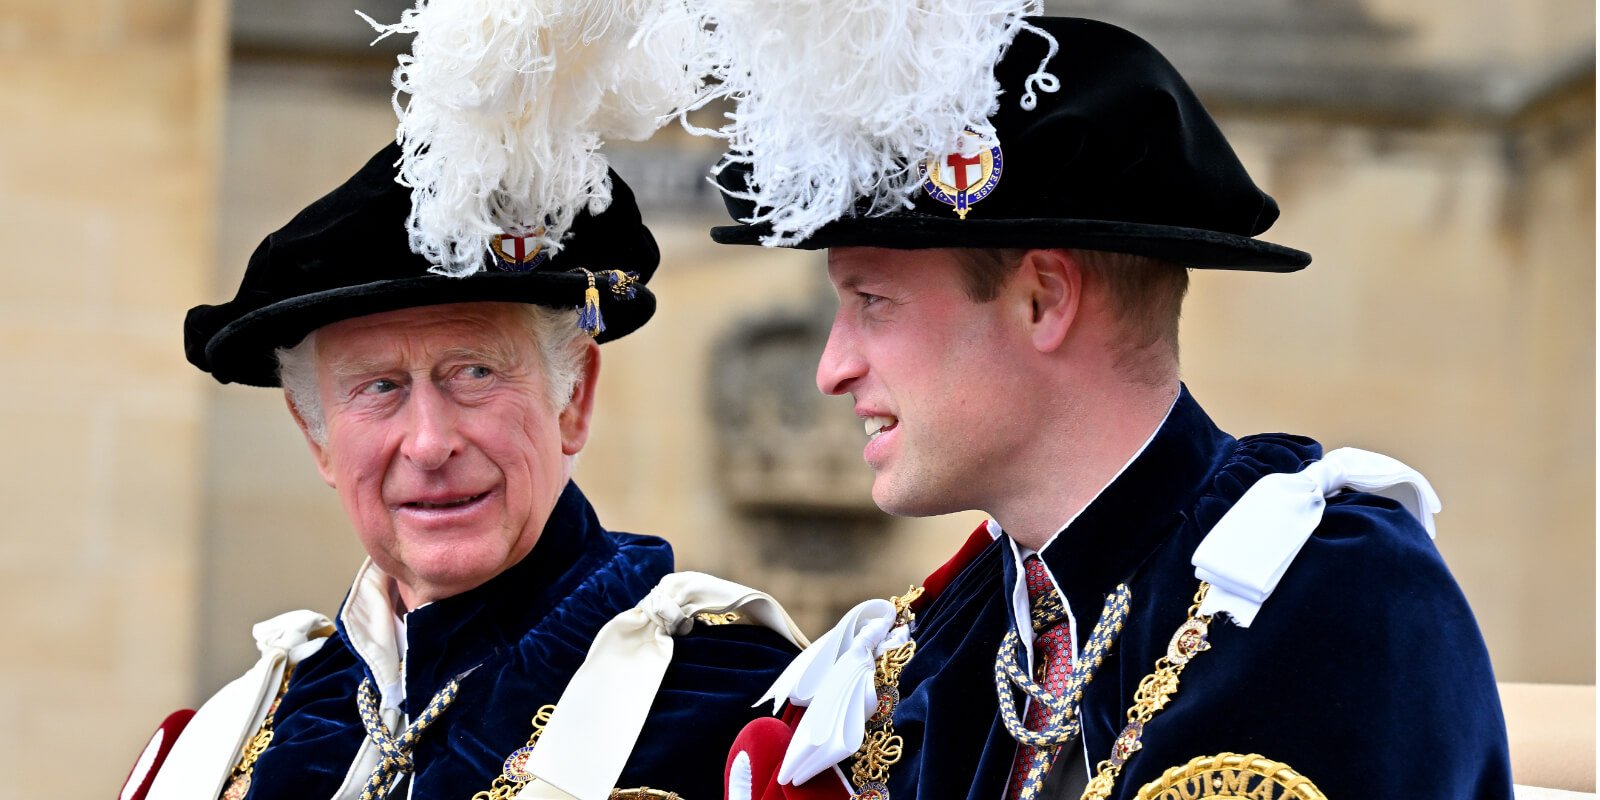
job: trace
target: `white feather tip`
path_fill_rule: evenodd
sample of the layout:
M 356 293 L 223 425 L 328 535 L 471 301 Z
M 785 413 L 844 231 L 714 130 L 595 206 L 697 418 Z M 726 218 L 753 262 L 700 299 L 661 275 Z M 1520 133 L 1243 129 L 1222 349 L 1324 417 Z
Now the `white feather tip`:
M 961 148 L 964 130 L 986 131 L 1000 93 L 993 69 L 1017 33 L 1024 28 L 1050 38 L 1024 19 L 1042 12 L 1041 0 L 853 0 L 844 3 L 815 0 L 682 0 L 709 33 L 690 68 L 716 78 L 691 107 L 726 98 L 737 103 L 726 124 L 713 131 L 696 131 L 725 139 L 735 160 L 751 163 L 748 189 L 741 195 L 756 204 L 758 213 L 744 222 L 771 224 L 772 232 L 762 243 L 775 247 L 800 241 L 831 221 L 856 214 L 877 215 L 907 207 L 921 180 L 919 164 L 930 156 Z M 1059 84 L 1041 66 L 1024 87 L 1024 107 Z
M 412 212 L 406 223 L 411 246 L 442 274 L 464 276 L 480 269 L 493 237 L 504 231 L 541 231 L 541 245 L 557 252 L 578 213 L 603 211 L 612 202 L 607 160 L 599 149 L 607 139 L 649 137 L 669 115 L 695 95 L 699 82 L 684 67 L 683 53 L 700 34 L 687 17 L 668 8 L 664 0 L 452 0 L 445 2 L 421 0 L 396 23 L 384 25 L 362 15 L 383 36 L 414 34 L 412 53 L 401 56 L 394 74 L 397 141 L 403 146 L 398 179 L 412 190 Z

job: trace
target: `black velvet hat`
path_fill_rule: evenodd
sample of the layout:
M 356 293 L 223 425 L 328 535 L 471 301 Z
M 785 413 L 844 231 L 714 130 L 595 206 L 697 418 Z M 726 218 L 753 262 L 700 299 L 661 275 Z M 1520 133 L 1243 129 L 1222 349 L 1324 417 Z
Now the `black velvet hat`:
M 184 326 L 187 360 L 222 382 L 277 387 L 275 348 L 293 346 L 318 327 L 359 316 L 419 306 L 478 301 L 526 302 L 559 309 L 583 309 L 593 273 L 604 327 L 595 337 L 602 342 L 618 338 L 642 326 L 655 312 L 655 297 L 644 286 L 658 266 L 659 252 L 627 185 L 611 171 L 613 203 L 598 216 L 580 212 L 559 252 L 548 257 L 517 238 L 496 242 L 496 256 L 485 255 L 485 268 L 463 278 L 429 273 L 430 263 L 411 251 L 405 224 L 412 207 L 410 190 L 395 181 L 401 148 L 390 143 L 350 179 L 300 212 L 284 227 L 266 237 L 251 256 L 235 299 L 219 305 L 201 305 L 189 310 Z
M 985 154 L 971 185 L 947 179 L 913 193 L 914 208 L 871 217 L 863 210 L 825 225 L 794 246 L 807 250 L 851 245 L 897 248 L 1079 248 L 1140 254 L 1196 267 L 1286 272 L 1305 268 L 1311 261 L 1309 253 L 1252 238 L 1266 231 L 1279 215 L 1275 200 L 1255 186 L 1212 118 L 1178 72 L 1154 47 L 1128 31 L 1089 19 L 1035 18 L 1028 21 L 1053 35 L 1060 47 L 1046 69 L 1060 80 L 1059 91 L 1038 94 L 1038 106 L 1030 112 L 1016 100 L 1048 51 L 1045 39 L 1027 32 L 1019 34 L 995 69 L 1002 91 L 999 110 L 990 118 L 1000 144 L 997 152 Z M 748 190 L 749 166 L 730 162 L 718 176 L 730 214 L 741 221 L 755 216 L 756 206 L 734 195 Z M 724 244 L 756 244 L 772 230 L 764 223 L 713 228 L 712 239 Z M 964 218 L 957 214 L 956 203 L 967 206 Z

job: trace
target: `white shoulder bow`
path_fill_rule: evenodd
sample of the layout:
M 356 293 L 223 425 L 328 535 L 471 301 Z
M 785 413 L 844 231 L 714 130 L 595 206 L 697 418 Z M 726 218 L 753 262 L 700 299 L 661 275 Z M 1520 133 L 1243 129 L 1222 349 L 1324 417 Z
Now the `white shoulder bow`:
M 639 736 L 673 654 L 673 636 L 687 632 L 696 614 L 733 612 L 778 632 L 797 646 L 806 647 L 807 640 L 773 597 L 747 587 L 694 571 L 669 574 L 633 608 L 616 616 L 599 630 L 583 663 L 565 689 L 526 767 L 537 779 L 525 785 L 516 800 L 604 800 L 608 798 Z
M 784 700 L 808 708 L 796 728 L 778 774 L 779 784 L 793 785 L 803 783 L 845 759 L 861 747 L 867 722 L 879 703 L 874 679 L 876 658 L 909 642 L 909 625 L 896 625 L 897 612 L 891 601 L 874 599 L 859 604 L 849 611 L 835 627 L 799 655 L 760 700 L 773 702 L 775 710 Z
M 217 797 L 235 764 L 246 738 L 254 734 L 263 722 L 288 669 L 319 650 L 333 630 L 333 624 L 326 616 L 309 610 L 291 611 L 255 625 L 252 631 L 262 658 L 247 672 L 213 695 L 198 711 L 182 731 L 152 784 L 146 800 L 187 800 Z M 130 780 L 128 785 L 138 785 L 138 780 Z
M 1257 481 L 1223 517 L 1196 549 L 1192 560 L 1197 577 L 1212 584 L 1199 612 L 1206 615 L 1225 612 L 1239 625 L 1247 628 L 1322 518 L 1327 498 L 1348 489 L 1382 495 L 1400 503 L 1424 528 L 1431 539 L 1435 534 L 1433 517 L 1442 507 L 1430 483 L 1416 470 L 1391 457 L 1355 448 L 1342 448 L 1327 452 L 1322 460 L 1311 463 L 1299 472 L 1270 474 Z

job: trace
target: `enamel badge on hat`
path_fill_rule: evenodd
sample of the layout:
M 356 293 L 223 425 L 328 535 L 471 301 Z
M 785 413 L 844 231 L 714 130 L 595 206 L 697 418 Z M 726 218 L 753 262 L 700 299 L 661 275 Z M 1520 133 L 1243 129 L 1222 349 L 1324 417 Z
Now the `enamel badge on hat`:
M 398 180 L 412 190 L 412 210 L 406 224 L 413 250 L 428 259 L 440 274 L 465 275 L 479 271 L 491 255 L 499 268 L 524 271 L 559 253 L 578 214 L 598 214 L 610 206 L 613 190 L 601 144 L 612 139 L 644 140 L 694 96 L 700 79 L 684 67 L 682 49 L 660 44 L 693 42 L 699 35 L 692 19 L 668 11 L 665 3 L 622 0 L 488 0 L 472 3 L 421 2 L 391 25 L 363 16 L 384 37 L 393 34 L 414 35 L 411 53 L 400 56 L 394 75 L 397 139 L 402 148 Z M 634 47 L 632 41 L 644 30 L 652 31 L 651 46 Z
M 720 128 L 691 130 L 726 140 L 729 154 L 716 171 L 739 170 L 749 174 L 724 192 L 750 204 L 755 212 L 741 222 L 771 226 L 761 243 L 771 246 L 792 246 L 828 223 L 847 217 L 883 215 L 908 209 L 923 191 L 963 217 L 998 186 L 1004 163 L 989 119 L 1003 101 L 994 68 L 1015 37 L 1026 31 L 1046 39 L 1055 53 L 1054 38 L 1026 19 L 1043 11 L 1039 0 L 871 0 L 797 3 L 784 0 L 684 0 L 707 31 L 700 54 L 690 59 L 691 69 L 713 77 L 691 108 L 730 99 L 738 108 Z M 1060 85 L 1041 65 L 1022 90 L 1005 100 L 1031 109 L 1038 91 L 1053 91 Z
M 985 140 L 975 132 L 969 130 L 964 133 L 963 145 L 969 145 L 970 153 L 960 150 L 939 156 L 934 156 L 922 162 L 923 187 L 930 197 L 939 202 L 953 206 L 960 219 L 965 219 L 970 206 L 991 194 L 1000 181 L 1003 168 L 1002 152 L 998 143 L 984 148 Z
M 496 235 L 491 239 L 491 247 L 497 267 L 503 270 L 520 272 L 535 269 L 544 262 L 548 254 L 543 246 L 542 237 L 544 232 L 541 227 L 533 231 L 518 235 L 507 233 Z

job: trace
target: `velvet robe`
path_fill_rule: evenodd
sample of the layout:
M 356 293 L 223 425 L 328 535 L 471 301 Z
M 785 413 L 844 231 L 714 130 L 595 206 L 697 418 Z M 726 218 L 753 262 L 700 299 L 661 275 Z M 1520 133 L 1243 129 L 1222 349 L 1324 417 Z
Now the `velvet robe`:
M 413 752 L 416 768 L 411 797 L 465 800 L 490 786 L 507 756 L 527 743 L 534 713 L 543 704 L 556 703 L 600 627 L 634 605 L 674 567 L 671 546 L 659 538 L 606 531 L 575 484 L 568 483 L 533 551 L 514 567 L 473 590 L 420 607 L 407 615 L 405 710 L 410 720 L 419 716 L 431 697 L 452 678 L 465 672 L 455 703 L 425 732 Z M 673 658 L 618 786 L 645 786 L 677 792 L 687 800 L 708 800 L 720 795 L 723 764 L 729 745 L 742 726 L 761 712 L 751 706 L 797 651 L 789 642 L 767 628 L 745 625 L 699 625 L 676 639 Z M 248 799 L 253 800 L 311 800 L 331 797 L 342 783 L 366 734 L 356 709 L 357 686 L 372 673 L 352 649 L 342 618 L 332 639 L 296 669 L 277 713 L 274 740 L 257 762 Z
M 1222 752 L 1258 754 L 1292 767 L 1332 798 L 1511 798 L 1506 732 L 1488 656 L 1468 604 L 1423 528 L 1398 503 L 1353 491 L 1329 499 L 1324 518 L 1248 629 L 1220 618 L 1211 625 L 1211 648 L 1188 664 L 1173 700 L 1144 728 L 1143 746 L 1126 764 L 1111 797 L 1130 798 L 1167 769 Z M 1082 705 L 1083 742 L 1062 751 L 1053 768 L 1085 770 L 1084 742 L 1090 767 L 1109 757 L 1141 679 L 1153 671 L 1199 588 L 1190 557 L 1205 534 L 1256 480 L 1271 472 L 1294 472 L 1321 456 L 1321 445 L 1301 437 L 1272 433 L 1236 440 L 1218 429 L 1184 388 L 1166 421 L 1142 454 L 1041 553 L 1077 619 L 1080 652 L 1114 586 L 1127 582 L 1132 606 L 1123 632 L 1086 692 Z M 998 643 L 1013 623 L 1010 596 L 1017 576 L 1011 548 L 1001 536 L 924 608 L 914 628 L 917 651 L 902 677 L 895 726 L 905 740 L 905 756 L 889 772 L 893 800 L 1001 800 L 1017 746 L 999 721 L 993 675 Z

